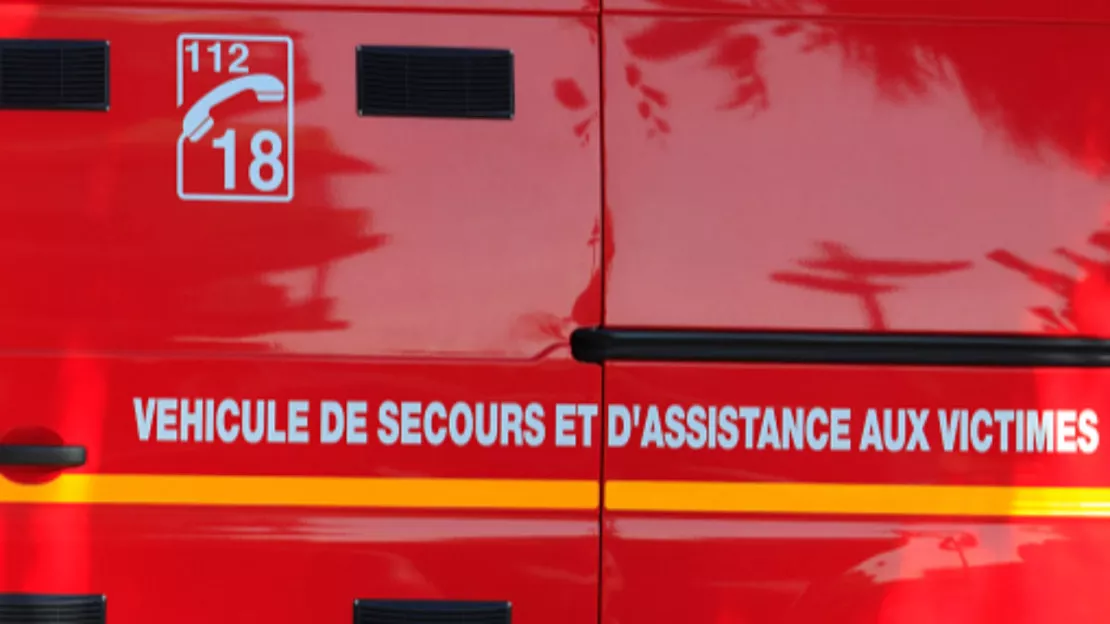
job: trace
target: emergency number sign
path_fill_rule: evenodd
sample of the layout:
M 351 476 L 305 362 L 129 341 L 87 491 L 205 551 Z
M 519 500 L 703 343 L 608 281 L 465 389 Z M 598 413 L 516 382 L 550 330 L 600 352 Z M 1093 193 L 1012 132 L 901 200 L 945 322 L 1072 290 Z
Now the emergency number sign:
M 186 33 L 178 36 L 176 56 L 177 109 L 180 117 L 180 131 L 177 140 L 176 179 L 178 197 L 186 201 L 289 202 L 294 194 L 294 100 L 293 41 L 285 36 Z

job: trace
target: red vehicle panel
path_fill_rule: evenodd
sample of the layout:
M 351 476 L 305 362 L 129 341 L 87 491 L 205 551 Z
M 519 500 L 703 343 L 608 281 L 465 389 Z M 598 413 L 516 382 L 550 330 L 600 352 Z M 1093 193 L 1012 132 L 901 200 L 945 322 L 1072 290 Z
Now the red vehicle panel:
M 1053 25 L 778 19 L 735 19 L 620 16 L 606 19 L 607 143 L 607 193 L 612 214 L 614 258 L 606 291 L 606 322 L 611 325 L 681 327 L 1107 335 L 1105 272 L 1096 268 L 1106 253 L 1104 120 L 1096 112 L 1109 95 L 1096 76 L 1110 75 L 1110 63 L 1096 52 L 1105 33 L 1102 28 Z
M 462 425 L 447 434 L 444 420 L 416 428 L 417 443 L 381 442 L 375 405 L 385 401 L 477 403 L 495 395 L 501 405 L 527 399 L 554 403 L 570 396 L 597 402 L 596 373 L 572 362 L 461 364 L 260 360 L 232 357 L 213 361 L 163 356 L 104 358 L 73 352 L 56 357 L 8 358 L 3 362 L 4 404 L 11 416 L 3 443 L 84 443 L 90 451 L 88 464 L 44 484 L 41 473 L 7 470 L 0 494 L 9 503 L 0 517 L 0 546 L 6 554 L 0 585 L 6 592 L 107 594 L 111 622 L 170 621 L 242 621 L 262 617 L 278 621 L 348 621 L 354 598 L 510 599 L 517 618 L 536 622 L 585 621 L 596 614 L 597 511 L 597 451 L 538 447 L 500 427 L 492 437 L 488 410 L 471 433 L 492 442 L 460 446 Z M 304 412 L 276 409 L 263 420 L 232 414 L 216 418 L 214 430 L 185 424 L 190 407 L 174 397 L 264 398 L 281 406 L 304 400 Z M 339 401 L 344 422 L 329 417 L 325 427 L 339 440 L 325 444 L 321 413 L 327 401 Z
M 736 14 L 766 16 L 801 16 L 824 17 L 905 18 L 1045 21 L 1062 20 L 1081 22 L 1110 20 L 1110 8 L 1098 0 L 1074 0 L 1067 2 L 1046 2 L 1042 0 L 966 0 L 958 2 L 947 0 L 605 0 L 605 10 L 612 13 L 631 12 L 714 15 Z
M 1093 3 L 909 2 L 715 3 L 612 0 L 605 15 L 606 188 L 611 227 L 603 351 L 607 424 L 602 622 L 1006 622 L 1101 621 L 1099 573 L 1110 556 L 1108 469 L 1098 430 L 1107 408 L 1105 366 L 1079 357 L 1079 342 L 1036 342 L 1045 336 L 1107 336 L 1105 134 L 1099 110 L 1110 92 L 1095 77 L 1110 73 L 1110 64 L 1094 52 L 1105 32 L 1105 7 Z M 899 342 L 908 333 L 972 340 L 998 336 L 1013 351 L 991 364 L 955 365 L 961 357 L 986 359 L 983 351 L 917 352 Z M 1050 366 L 1036 366 L 1035 345 L 1058 347 Z M 894 353 L 921 366 L 880 360 Z
M 265 12 L 275 6 L 281 7 L 318 9 L 325 8 L 343 10 L 362 10 L 371 9 L 390 13 L 407 12 L 434 13 L 446 12 L 455 13 L 513 13 L 538 15 L 562 13 L 596 14 L 600 9 L 597 0 L 538 0 L 534 2 L 519 0 L 329 0 L 222 0 L 217 3 L 206 0 L 124 0 L 117 5 L 133 5 L 137 7 L 189 7 L 185 10 L 207 10 L 216 5 L 220 8 L 226 8 Z M 101 0 L 73 0 L 67 4 L 97 7 L 104 6 Z
M 552 624 L 596 619 L 600 447 L 557 445 L 552 405 L 600 402 L 600 370 L 572 360 L 565 344 L 569 326 L 597 323 L 601 304 L 590 237 L 600 215 L 597 43 L 576 15 L 444 15 L 372 11 L 56 6 L 0 7 L 0 37 L 23 39 L 102 39 L 111 42 L 111 106 L 108 112 L 0 110 L 5 140 L 0 156 L 1 224 L 0 445 L 84 445 L 85 464 L 61 473 L 7 466 L 0 477 L 0 594 L 104 594 L 110 622 L 349 622 L 355 599 L 492 600 L 511 602 L 517 620 Z M 364 117 L 357 114 L 355 52 L 358 45 L 500 47 L 514 52 L 516 116 L 510 121 Z M 259 152 L 295 145 L 295 159 L 277 160 L 287 178 L 271 187 L 277 164 L 254 171 L 251 139 L 267 128 L 275 132 Z M 185 143 L 186 184 L 175 191 L 176 143 L 196 132 L 202 140 Z M 236 93 L 208 108 L 208 120 L 187 115 L 228 83 Z M 212 200 L 205 192 L 240 194 L 256 182 L 264 201 Z M 240 56 L 248 77 L 269 76 L 278 81 L 231 82 Z M 575 433 L 601 437 L 597 419 Z
M 1110 13 L 1104 2 L 968 1 L 541 0 L 126 1 L 0 6 L 0 553 L 0 618 L 61 595 L 105 596 L 108 622 L 351 622 L 359 600 L 496 601 L 524 624 L 780 623 L 1101 622 L 1102 571 L 1110 562 L 1110 488 L 1101 427 L 1110 407 L 1110 223 L 1106 219 L 1110 63 L 1103 51 Z M 108 104 L 76 111 L 72 100 L 91 95 L 90 39 L 109 55 Z M 51 40 L 84 41 L 50 56 Z
M 606 592 L 604 621 L 845 622 L 1046 622 L 1062 616 L 1074 622 L 1101 622 L 1099 571 L 1110 561 L 1110 530 L 1103 519 L 1110 511 L 1104 488 L 1108 463 L 1099 445 L 1097 417 L 1107 412 L 1106 373 L 1099 370 L 958 369 L 725 365 L 620 364 L 607 365 L 606 402 L 629 409 L 631 420 L 610 419 L 610 441 L 631 433 L 627 444 L 606 450 L 606 586 L 620 589 Z M 1052 436 L 1043 434 L 1045 411 L 1060 415 Z M 651 406 L 656 408 L 659 437 L 652 437 Z M 872 408 L 877 428 L 868 428 Z

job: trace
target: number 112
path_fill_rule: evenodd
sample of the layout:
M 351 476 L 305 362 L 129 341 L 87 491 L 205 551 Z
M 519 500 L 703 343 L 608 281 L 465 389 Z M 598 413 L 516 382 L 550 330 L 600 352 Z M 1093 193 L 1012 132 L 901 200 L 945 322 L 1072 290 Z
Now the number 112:
M 229 54 L 231 61 L 226 70 L 229 73 L 240 74 L 249 72 L 249 68 L 244 65 L 249 56 L 249 50 L 246 44 L 239 42 L 234 42 L 229 47 Z M 211 57 L 213 71 L 220 74 L 223 70 L 223 64 L 222 43 L 217 41 L 205 48 Z M 200 53 L 199 42 L 195 40 L 184 47 L 190 58 L 190 72 L 198 72 L 200 68 Z

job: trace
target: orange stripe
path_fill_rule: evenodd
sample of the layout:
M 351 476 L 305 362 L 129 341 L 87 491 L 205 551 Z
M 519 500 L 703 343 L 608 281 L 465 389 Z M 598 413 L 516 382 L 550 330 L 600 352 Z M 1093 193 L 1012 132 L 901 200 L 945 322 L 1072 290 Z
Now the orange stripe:
M 410 478 L 384 478 L 66 474 L 44 485 L 23 485 L 0 479 L 0 503 L 174 505 L 535 510 L 597 510 L 599 484 L 590 480 Z M 686 482 L 613 480 L 606 483 L 605 501 L 607 510 L 633 512 L 821 514 L 1002 517 L 1110 517 L 1110 488 L 771 483 Z
M 392 508 L 554 509 L 597 510 L 600 489 L 595 481 L 471 479 L 446 479 L 237 476 L 182 476 L 91 474 L 69 474 L 43 485 L 23 485 L 0 479 L 0 502 L 25 503 L 152 504 L 227 506 L 255 506 Z
M 611 481 L 606 484 L 606 509 L 618 511 L 709 513 L 851 514 L 857 515 L 1045 517 L 1049 516 L 1110 517 L 1110 488 L 840 484 L 786 483 L 661 482 L 656 481 Z

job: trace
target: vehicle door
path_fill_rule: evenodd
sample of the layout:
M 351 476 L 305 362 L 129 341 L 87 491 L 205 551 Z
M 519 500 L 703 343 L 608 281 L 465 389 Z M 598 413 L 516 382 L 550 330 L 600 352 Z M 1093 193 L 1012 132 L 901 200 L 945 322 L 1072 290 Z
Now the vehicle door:
M 1108 250 L 1105 107 L 1110 61 L 1100 50 L 1110 15 L 1101 3 L 890 2 L 712 3 L 683 0 L 611 0 L 605 4 L 606 199 L 611 221 L 604 326 L 575 335 L 578 358 L 603 365 L 607 448 L 604 462 L 603 623 L 682 622 L 688 623 L 1102 621 L 1100 569 L 1110 558 L 1110 526 L 1103 521 L 1110 479 L 1099 433 L 1107 411 Z
M 0 620 L 63 622 L 381 622 L 444 616 L 456 621 L 556 623 L 594 621 L 597 611 L 599 436 L 600 369 L 573 360 L 566 340 L 573 327 L 598 323 L 601 301 L 594 275 L 600 250 L 590 239 L 600 220 L 599 90 L 595 10 L 567 0 L 523 4 L 506 1 L 317 4 L 282 0 L 263 6 L 253 2 L 17 4 L 0 8 L 0 597 Z

